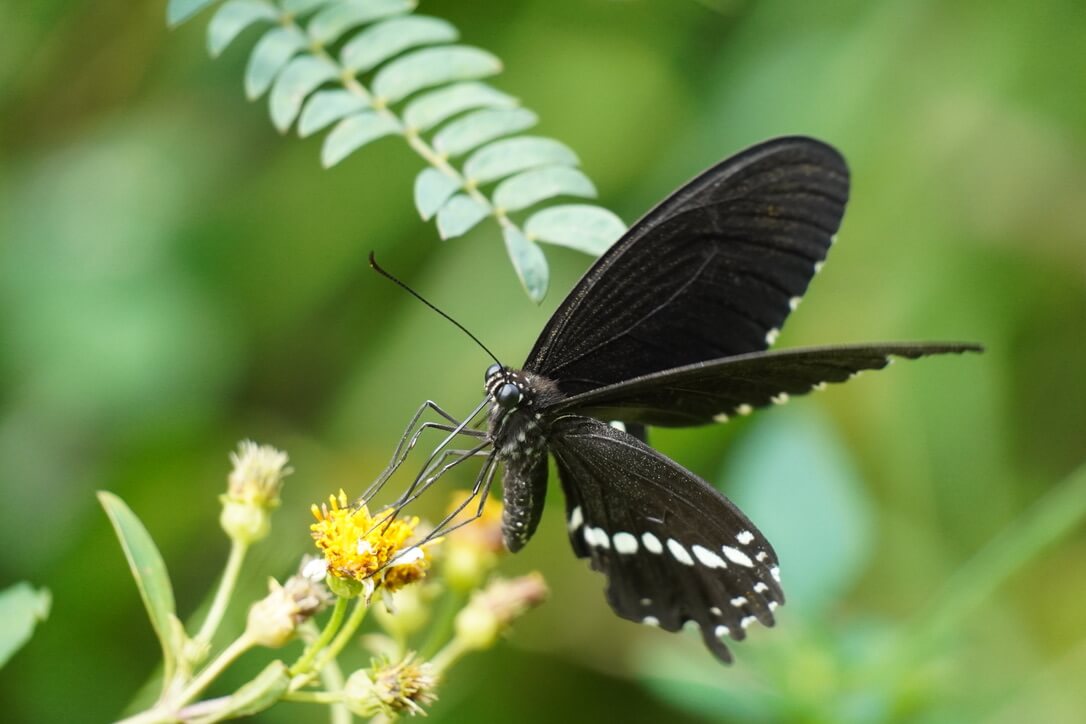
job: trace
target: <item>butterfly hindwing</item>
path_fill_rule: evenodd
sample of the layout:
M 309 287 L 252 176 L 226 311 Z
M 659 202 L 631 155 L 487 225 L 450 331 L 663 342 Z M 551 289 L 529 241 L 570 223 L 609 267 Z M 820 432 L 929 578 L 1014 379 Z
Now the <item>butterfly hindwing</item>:
M 848 194 L 848 168 L 839 154 L 827 145 L 809 138 L 794 137 L 771 140 L 727 159 L 684 186 L 641 219 L 594 264 L 552 316 L 523 367 L 554 380 L 564 394 L 570 395 L 665 369 L 766 349 L 805 290 L 840 224 Z
M 550 429 L 550 445 L 567 499 L 567 525 L 575 554 L 589 558 L 593 567 L 607 575 L 607 600 L 620 617 L 674 631 L 694 620 L 711 652 L 726 662 L 732 659 L 723 638 L 744 639 L 746 629 L 754 620 L 771 627 L 774 622 L 773 611 L 783 600 L 776 557 L 769 543 L 738 508 L 707 483 L 624 432 L 596 419 L 570 415 L 555 420 Z
M 599 417 L 660 426 L 687 426 L 726 421 L 737 414 L 746 414 L 759 407 L 786 402 L 791 397 L 805 394 L 828 383 L 844 382 L 861 371 L 885 368 L 896 357 L 915 359 L 923 356 L 981 350 L 978 345 L 930 343 L 888 343 L 884 344 L 806 348 L 747 354 L 654 373 L 597 389 L 568 398 L 555 405 L 555 412 L 567 411 Z

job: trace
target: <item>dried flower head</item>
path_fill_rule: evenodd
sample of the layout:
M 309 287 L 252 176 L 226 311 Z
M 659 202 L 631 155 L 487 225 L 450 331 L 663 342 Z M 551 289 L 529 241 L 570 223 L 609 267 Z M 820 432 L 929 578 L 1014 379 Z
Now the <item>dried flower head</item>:
M 247 440 L 239 443 L 238 451 L 230 454 L 233 467 L 229 475 L 227 497 L 234 502 L 248 503 L 265 507 L 276 507 L 279 503 L 279 493 L 283 478 L 293 471 L 287 466 L 288 458 L 286 453 L 270 446 L 262 446 Z
M 282 646 L 291 639 L 298 625 L 315 615 L 330 603 L 331 595 L 323 584 L 296 574 L 292 576 L 282 585 L 273 579 L 269 579 L 269 594 L 250 608 L 247 621 L 247 634 L 258 644 L 270 647 Z
M 392 663 L 385 661 L 375 662 L 369 670 L 359 670 L 349 677 L 344 688 L 345 701 L 349 709 L 360 717 L 368 718 L 383 714 L 391 719 L 403 713 L 426 715 L 424 707 L 435 701 L 438 678 L 431 664 L 424 661 L 418 661 L 412 651 L 398 662 Z
M 430 565 L 430 554 L 426 549 L 438 541 L 431 541 L 423 546 L 408 545 L 415 535 L 419 521 L 417 517 L 394 518 L 394 511 L 384 511 L 372 517 L 366 506 L 352 507 L 342 489 L 338 496 L 330 496 L 328 504 L 311 507 L 317 522 L 311 525 L 311 531 L 316 544 L 323 554 L 327 576 L 361 582 L 369 580 L 373 587 L 382 586 L 387 590 L 393 591 L 423 578 Z M 315 564 L 309 574 L 316 571 Z

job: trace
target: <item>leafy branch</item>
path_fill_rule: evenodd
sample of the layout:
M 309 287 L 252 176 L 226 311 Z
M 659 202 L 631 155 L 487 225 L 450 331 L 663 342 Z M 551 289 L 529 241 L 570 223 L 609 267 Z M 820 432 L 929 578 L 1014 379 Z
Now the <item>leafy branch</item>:
M 501 61 L 486 50 L 458 43 L 458 29 L 443 19 L 413 14 L 416 2 L 408 0 L 226 0 L 212 16 L 207 33 L 209 52 L 218 57 L 246 28 L 268 26 L 252 50 L 245 75 L 246 94 L 252 101 L 268 93 L 271 121 L 283 134 L 296 124 L 301 138 L 327 130 L 320 155 L 324 167 L 332 167 L 365 145 L 387 136 L 399 136 L 429 165 L 415 177 L 414 202 L 423 220 L 434 219 L 443 240 L 461 236 L 489 217 L 500 226 L 508 254 L 525 290 L 536 303 L 546 295 L 549 278 L 548 265 L 538 242 L 557 244 L 599 256 L 626 228 L 612 212 L 590 203 L 550 204 L 558 197 L 596 198 L 596 190 L 572 149 L 553 139 L 524 134 L 539 118 L 514 98 L 481 81 L 502 71 Z M 168 22 L 175 26 L 220 0 L 169 0 Z

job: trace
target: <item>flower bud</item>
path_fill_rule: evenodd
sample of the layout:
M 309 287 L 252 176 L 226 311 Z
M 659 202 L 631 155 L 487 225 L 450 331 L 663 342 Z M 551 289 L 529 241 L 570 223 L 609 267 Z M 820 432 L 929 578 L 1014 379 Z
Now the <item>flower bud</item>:
M 287 465 L 287 454 L 269 446 L 259 446 L 250 441 L 242 441 L 237 452 L 230 455 L 234 467 L 229 475 L 227 493 L 221 497 L 223 508 L 220 518 L 220 525 L 231 539 L 246 544 L 252 544 L 266 537 L 270 530 L 270 512 L 279 505 L 279 494 L 283 478 L 291 472 Z
M 268 510 L 248 503 L 236 502 L 223 495 L 223 506 L 220 516 L 220 525 L 230 538 L 246 544 L 256 543 L 266 537 L 270 531 L 270 516 Z
M 468 605 L 457 614 L 455 623 L 457 639 L 466 647 L 477 649 L 487 648 L 495 643 L 498 636 L 515 620 L 531 609 L 541 604 L 549 593 L 541 574 L 536 572 L 514 579 L 493 581 L 485 590 L 475 594 Z

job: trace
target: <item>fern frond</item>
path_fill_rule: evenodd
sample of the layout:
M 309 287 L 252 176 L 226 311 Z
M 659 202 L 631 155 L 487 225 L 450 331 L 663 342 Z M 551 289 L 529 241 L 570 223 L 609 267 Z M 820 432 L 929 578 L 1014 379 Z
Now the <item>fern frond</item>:
M 209 24 L 206 38 L 211 56 L 220 55 L 246 28 L 266 27 L 250 54 L 244 80 L 246 95 L 252 100 L 268 94 L 271 121 L 283 133 L 296 124 L 300 137 L 325 132 L 320 158 L 325 168 L 337 164 L 361 148 L 385 136 L 400 136 L 429 165 L 415 177 L 414 202 L 423 220 L 434 219 L 443 240 L 461 236 L 489 217 L 500 226 L 508 255 L 527 293 L 537 303 L 545 296 L 550 272 L 538 242 L 556 244 L 599 256 L 626 228 L 617 216 L 599 206 L 584 203 L 548 205 L 561 197 L 596 198 L 596 188 L 580 169 L 576 153 L 556 140 L 522 134 L 538 122 L 536 114 L 520 106 L 517 100 L 482 81 L 501 72 L 501 61 L 486 50 L 459 43 L 458 29 L 443 19 L 413 14 L 416 2 L 405 0 L 169 0 L 168 23 L 177 25 L 212 5 L 219 5 Z

